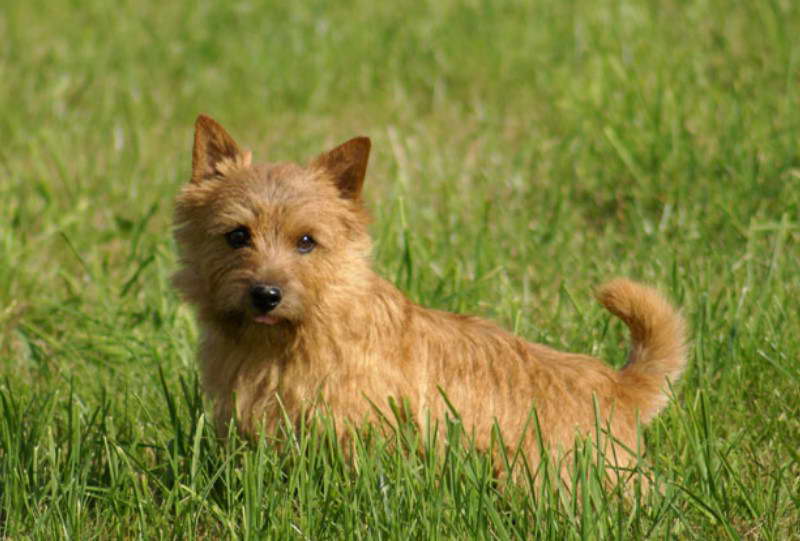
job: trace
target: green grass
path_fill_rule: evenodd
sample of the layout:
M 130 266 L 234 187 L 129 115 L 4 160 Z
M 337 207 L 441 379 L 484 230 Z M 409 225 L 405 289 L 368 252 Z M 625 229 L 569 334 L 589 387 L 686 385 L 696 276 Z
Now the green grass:
M 789 0 L 757 2 L 616 0 L 419 2 L 283 3 L 187 1 L 175 2 L 5 0 L 0 7 L 0 488 L 0 538 L 449 538 L 800 539 L 800 40 L 800 6 Z M 374 146 L 365 193 L 375 218 L 376 264 L 380 271 L 425 305 L 488 316 L 532 340 L 600 356 L 619 366 L 625 359 L 626 332 L 591 300 L 591 286 L 618 274 L 657 284 L 682 306 L 692 329 L 691 361 L 672 406 L 643 433 L 658 491 L 628 500 L 602 490 L 592 472 L 569 493 L 492 485 L 484 457 L 465 451 L 425 457 L 394 452 L 389 441 L 362 448 L 356 469 L 346 466 L 325 429 L 298 436 L 284 449 L 212 438 L 196 384 L 193 317 L 168 284 L 176 265 L 170 228 L 172 198 L 189 174 L 192 122 L 199 111 L 216 117 L 260 159 L 303 159 L 359 133 L 371 136 Z

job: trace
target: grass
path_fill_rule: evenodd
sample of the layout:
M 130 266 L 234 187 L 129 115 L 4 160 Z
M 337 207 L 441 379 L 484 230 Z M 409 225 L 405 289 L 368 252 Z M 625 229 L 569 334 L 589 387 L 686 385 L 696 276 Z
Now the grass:
M 0 536 L 11 538 L 495 538 L 588 539 L 601 538 L 800 539 L 800 153 L 800 6 L 786 0 L 750 3 L 610 0 L 353 3 L 135 2 L 5 1 L 0 8 L 0 362 Z M 691 362 L 672 406 L 643 433 L 659 491 L 628 500 L 601 489 L 589 463 L 573 494 L 492 485 L 484 456 L 466 451 L 420 457 L 391 452 L 391 440 L 361 449 L 358 469 L 347 468 L 325 429 L 299 435 L 286 448 L 217 441 L 210 434 L 195 376 L 193 319 L 168 283 L 176 262 L 170 231 L 172 197 L 189 174 L 192 121 L 199 111 L 214 115 L 261 159 L 302 159 L 359 133 L 372 136 L 374 148 L 365 192 L 375 217 L 376 265 L 415 299 L 430 306 L 488 316 L 532 340 L 601 356 L 617 366 L 624 362 L 626 333 L 590 299 L 591 286 L 617 274 L 657 284 L 682 305 L 692 330 Z

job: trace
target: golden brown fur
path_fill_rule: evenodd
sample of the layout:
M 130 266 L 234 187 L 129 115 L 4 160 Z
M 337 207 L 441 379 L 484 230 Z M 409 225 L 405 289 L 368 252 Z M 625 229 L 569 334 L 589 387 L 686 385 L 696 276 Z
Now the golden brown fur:
M 529 343 L 482 319 L 427 309 L 416 304 L 371 270 L 367 217 L 360 199 L 370 141 L 359 137 L 317 158 L 307 167 L 291 164 L 251 165 L 251 159 L 215 121 L 201 115 L 196 126 L 192 180 L 177 197 L 175 233 L 182 265 L 174 284 L 195 307 L 201 331 L 200 360 L 203 388 L 213 403 L 216 422 L 223 431 L 234 416 L 243 432 L 250 435 L 262 427 L 270 433 L 285 414 L 296 421 L 324 408 L 337 420 L 357 425 L 375 419 L 377 409 L 391 418 L 388 399 L 406 400 L 416 423 L 442 419 L 448 410 L 440 388 L 458 412 L 467 431 L 474 434 L 477 448 L 489 449 L 493 423 L 500 427 L 506 444 L 520 442 L 528 459 L 535 463 L 540 455 L 534 430 L 524 430 L 534 405 L 545 444 L 550 450 L 570 449 L 576 434 L 594 436 L 596 409 L 601 422 L 623 446 L 613 448 L 622 466 L 630 460 L 621 448 L 637 449 L 636 423 L 652 419 L 666 404 L 665 384 L 678 379 L 685 363 L 683 322 L 677 312 L 654 290 L 620 278 L 605 285 L 597 293 L 601 303 L 630 327 L 634 343 L 630 361 L 620 372 L 589 356 L 558 352 L 543 345 Z M 249 296 L 255 283 L 275 285 L 283 291 L 280 304 L 260 319 Z M 249 245 L 235 250 L 226 241 L 227 232 L 245 226 L 252 236 Z M 311 253 L 299 253 L 299 239 L 308 234 L 317 242 Z

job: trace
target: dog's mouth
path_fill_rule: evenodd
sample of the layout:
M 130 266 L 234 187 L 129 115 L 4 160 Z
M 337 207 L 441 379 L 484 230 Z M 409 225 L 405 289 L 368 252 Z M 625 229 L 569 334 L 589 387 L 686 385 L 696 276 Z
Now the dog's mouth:
M 259 316 L 254 317 L 254 321 L 261 324 L 269 325 L 273 325 L 277 324 L 283 320 L 283 319 L 277 316 L 270 314 L 257 315 Z

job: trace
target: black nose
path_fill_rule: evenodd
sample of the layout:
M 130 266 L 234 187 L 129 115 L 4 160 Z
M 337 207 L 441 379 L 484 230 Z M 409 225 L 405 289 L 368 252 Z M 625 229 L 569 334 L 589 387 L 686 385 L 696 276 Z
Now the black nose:
M 282 293 L 279 287 L 261 284 L 257 284 L 251 288 L 250 293 L 252 302 L 255 309 L 262 313 L 267 313 L 274 309 L 280 302 L 282 298 Z

